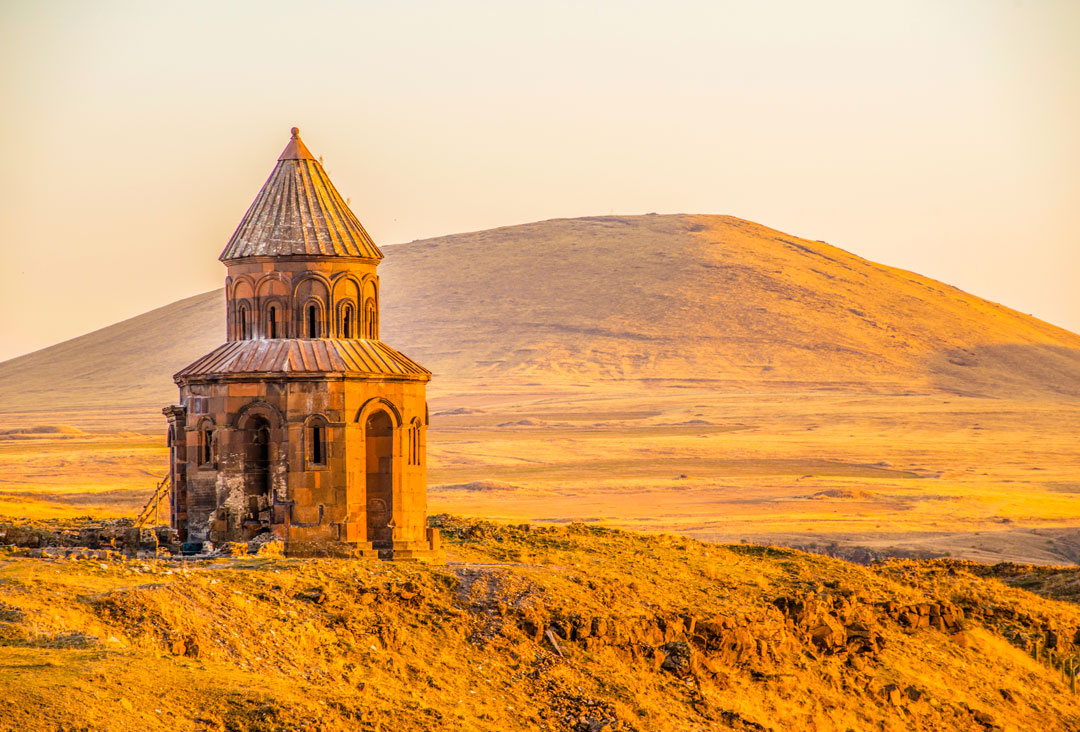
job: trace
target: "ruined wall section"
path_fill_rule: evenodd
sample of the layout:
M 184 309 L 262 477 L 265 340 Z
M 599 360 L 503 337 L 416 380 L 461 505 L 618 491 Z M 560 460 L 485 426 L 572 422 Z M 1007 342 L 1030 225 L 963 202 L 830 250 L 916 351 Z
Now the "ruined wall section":
M 188 461 L 186 428 L 187 420 L 185 406 L 173 405 L 161 410 L 167 419 L 167 445 L 169 449 L 170 518 L 170 526 L 187 525 L 188 486 L 187 481 L 187 465 Z M 181 541 L 186 541 L 186 534 L 178 536 Z
M 315 547 L 343 541 L 373 550 L 368 518 L 366 421 L 380 411 L 388 415 L 392 424 L 392 484 L 393 548 L 397 554 L 431 549 L 426 524 L 426 384 L 424 380 L 332 375 L 318 377 L 261 377 L 196 379 L 181 387 L 182 402 L 186 405 L 183 444 L 186 461 L 186 519 L 175 524 L 188 541 L 244 541 L 267 531 L 295 547 Z M 259 429 L 265 429 L 265 462 L 259 462 Z M 319 462 L 312 448 L 316 433 L 321 440 Z

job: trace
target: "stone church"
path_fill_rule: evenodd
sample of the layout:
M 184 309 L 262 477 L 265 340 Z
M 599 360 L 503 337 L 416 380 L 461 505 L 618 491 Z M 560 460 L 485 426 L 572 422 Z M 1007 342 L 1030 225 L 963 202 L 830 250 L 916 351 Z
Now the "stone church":
M 426 527 L 426 386 L 431 372 L 379 340 L 380 288 L 377 267 L 383 255 L 293 128 L 292 137 L 219 258 L 226 266 L 227 342 L 175 374 L 180 404 L 165 408 L 171 461 L 172 523 L 185 543 L 247 541 L 265 533 L 284 541 L 288 555 L 339 554 L 407 558 L 429 557 L 438 553 L 438 533 Z

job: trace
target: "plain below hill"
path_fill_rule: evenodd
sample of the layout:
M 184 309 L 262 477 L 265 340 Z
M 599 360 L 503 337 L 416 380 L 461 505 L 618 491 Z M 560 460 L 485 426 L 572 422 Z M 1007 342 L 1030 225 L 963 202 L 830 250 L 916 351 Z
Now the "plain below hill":
M 650 215 L 560 219 L 429 239 L 387 247 L 382 274 L 382 339 L 436 372 L 435 390 L 472 378 L 534 384 L 640 383 L 706 386 L 710 388 L 863 389 L 888 393 L 946 393 L 1044 399 L 1080 399 L 1080 336 L 918 274 L 877 264 L 822 242 L 806 240 L 731 216 Z M 219 290 L 192 297 L 66 342 L 0 364 L 0 413 L 156 410 L 176 398 L 170 375 L 224 341 L 224 297 Z

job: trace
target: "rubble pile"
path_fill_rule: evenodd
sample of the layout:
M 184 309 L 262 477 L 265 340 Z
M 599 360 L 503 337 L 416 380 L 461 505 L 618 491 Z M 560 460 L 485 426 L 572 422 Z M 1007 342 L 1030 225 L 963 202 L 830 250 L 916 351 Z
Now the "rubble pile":
M 226 542 L 216 546 L 208 542 L 196 544 L 182 544 L 175 529 L 169 526 L 139 527 L 130 519 L 122 518 L 113 520 L 79 520 L 60 522 L 42 522 L 0 523 L 0 547 L 7 546 L 14 550 L 24 550 L 18 555 L 30 557 L 98 558 L 107 559 L 113 554 L 121 554 L 129 558 L 166 555 L 171 556 L 189 555 L 242 557 L 252 555 L 263 557 L 279 557 L 284 555 L 284 543 L 266 532 L 247 542 Z
M 58 548 L 69 549 L 82 548 L 94 550 L 102 549 L 122 552 L 129 556 L 136 556 L 139 552 L 156 553 L 160 550 L 180 554 L 181 546 L 176 531 L 169 526 L 141 527 L 135 526 L 131 519 L 123 518 L 112 520 L 77 520 L 64 522 L 16 523 L 0 523 L 0 545 L 8 545 L 17 548 L 52 550 Z

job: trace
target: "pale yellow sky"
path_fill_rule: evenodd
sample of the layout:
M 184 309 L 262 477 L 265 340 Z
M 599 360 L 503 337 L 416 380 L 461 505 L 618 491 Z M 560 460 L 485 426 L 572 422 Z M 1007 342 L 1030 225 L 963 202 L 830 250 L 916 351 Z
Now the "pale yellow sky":
M 870 259 L 913 270 L 1080 332 L 1080 2 L 996 0 L 723 2 L 185 2 L 3 0 L 0 9 L 0 150 L 8 166 L 0 188 L 0 360 L 31 351 L 222 284 L 225 273 L 216 258 L 296 126 L 379 244 L 551 218 L 614 213 L 725 213 L 836 245 Z

